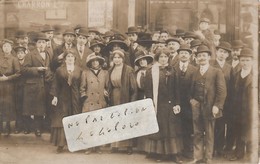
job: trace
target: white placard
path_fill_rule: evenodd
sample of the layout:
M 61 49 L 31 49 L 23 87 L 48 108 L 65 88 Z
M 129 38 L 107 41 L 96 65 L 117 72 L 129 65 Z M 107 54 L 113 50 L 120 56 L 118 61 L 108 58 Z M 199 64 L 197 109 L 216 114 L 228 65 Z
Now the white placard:
M 159 131 L 158 122 L 157 124 L 156 114 L 154 110 L 153 101 L 150 99 L 146 99 L 133 102 L 110 107 L 94 111 L 84 113 L 63 118 L 63 123 L 64 129 L 69 151 L 73 152 L 76 151 L 93 147 L 124 140 L 155 133 Z

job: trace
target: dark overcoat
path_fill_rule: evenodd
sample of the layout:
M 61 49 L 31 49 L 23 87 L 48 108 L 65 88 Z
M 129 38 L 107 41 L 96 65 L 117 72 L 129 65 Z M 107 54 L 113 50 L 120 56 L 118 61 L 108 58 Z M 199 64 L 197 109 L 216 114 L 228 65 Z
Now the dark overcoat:
M 20 67 L 18 60 L 18 59 L 11 55 L 6 56 L 2 54 L 0 54 L 0 76 L 2 76 L 4 75 L 8 77 L 8 79 L 9 80 L 0 82 L 0 114 L 2 114 L 3 120 L 6 121 L 11 121 L 15 119 L 15 79 L 19 77 Z
M 53 76 L 52 72 L 50 69 L 50 56 L 46 50 L 46 57 L 45 61 L 40 55 L 39 51 L 36 49 L 27 54 L 24 62 L 24 66 L 22 70 L 22 74 L 26 79 L 24 85 L 24 93 L 23 114 L 26 115 L 31 115 L 42 116 L 46 114 L 47 106 L 47 101 L 46 97 L 48 93 L 50 83 L 52 82 Z M 37 67 L 45 67 L 49 68 L 45 71 L 41 72 L 37 70 Z
M 51 119 L 52 121 L 51 123 L 51 127 L 63 127 L 62 124 L 62 118 L 68 116 L 76 114 L 81 113 L 80 96 L 80 87 L 82 71 L 79 66 L 75 66 L 74 70 L 71 75 L 72 75 L 71 85 L 69 87 L 68 80 L 69 75 L 67 70 L 66 65 L 63 65 L 57 69 L 55 73 L 50 93 L 51 95 L 57 97 L 58 101 L 57 106 L 53 107 Z
M 159 84 L 158 91 L 154 91 L 153 90 L 153 85 L 157 85 L 153 83 L 153 78 L 157 78 L 152 75 L 152 69 L 147 70 L 145 88 L 145 94 L 148 98 L 152 98 L 153 100 L 153 93 L 158 92 L 157 113 L 157 119 L 159 127 L 159 132 L 148 136 L 152 139 L 158 140 L 167 139 L 174 137 L 180 137 L 182 132 L 181 128 L 180 115 L 178 114 L 175 115 L 173 112 L 173 107 L 180 104 L 179 97 L 179 86 L 178 81 L 175 70 L 170 66 L 165 67 L 167 68 L 161 69 L 159 71 Z

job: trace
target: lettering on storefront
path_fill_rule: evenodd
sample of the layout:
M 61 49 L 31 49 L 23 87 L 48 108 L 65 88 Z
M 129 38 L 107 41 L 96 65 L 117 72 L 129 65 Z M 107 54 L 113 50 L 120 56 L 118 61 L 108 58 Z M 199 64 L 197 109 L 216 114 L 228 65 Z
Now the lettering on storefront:
M 88 148 L 102 145 L 115 142 L 129 139 L 150 134 L 155 133 L 159 130 L 154 109 L 153 103 L 151 99 L 146 99 L 133 102 L 111 107 L 89 112 L 67 117 L 63 118 L 63 124 L 67 142 L 69 150 L 72 152 Z
M 18 0 L 17 3 L 17 7 L 21 9 L 52 9 L 61 8 L 65 5 L 60 1 L 56 0 Z

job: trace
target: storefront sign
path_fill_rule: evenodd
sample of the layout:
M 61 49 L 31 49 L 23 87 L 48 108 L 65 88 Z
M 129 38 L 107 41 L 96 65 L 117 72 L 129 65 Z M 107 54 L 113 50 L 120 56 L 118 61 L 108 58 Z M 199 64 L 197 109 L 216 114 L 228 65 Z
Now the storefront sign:
M 64 6 L 63 2 L 56 0 L 18 0 L 17 3 L 17 7 L 21 9 L 51 9 L 62 8 Z
M 146 99 L 133 102 L 89 112 L 67 117 L 63 118 L 63 124 L 65 132 L 68 148 L 71 152 L 115 142 L 129 139 L 150 134 L 155 133 L 159 130 L 153 103 L 151 99 Z

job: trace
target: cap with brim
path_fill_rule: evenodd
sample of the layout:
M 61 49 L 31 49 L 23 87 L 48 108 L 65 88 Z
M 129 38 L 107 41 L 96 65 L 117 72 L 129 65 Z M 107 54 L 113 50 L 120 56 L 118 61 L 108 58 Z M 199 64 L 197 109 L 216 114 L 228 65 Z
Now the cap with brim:
M 224 42 L 220 42 L 220 43 L 217 47 L 216 45 L 216 49 L 219 49 L 220 48 L 225 50 L 229 52 L 231 52 L 232 51 L 230 43 L 226 42 L 222 41 Z
M 254 57 L 253 50 L 249 48 L 245 48 L 243 49 L 242 49 L 239 56 L 238 55 L 239 58 L 244 57 L 252 57 L 253 58 Z
M 211 55 L 211 51 L 209 49 L 206 45 L 200 45 L 198 48 L 196 53 L 194 54 L 197 55 L 200 53 L 206 52 L 210 55 Z
M 51 26 L 46 24 L 45 26 L 44 24 L 42 31 L 40 32 L 45 32 L 54 31 L 54 28 Z
M 128 29 L 128 33 L 127 31 L 126 34 L 130 34 L 137 33 L 139 32 L 137 28 L 135 27 L 129 27 Z
M 187 44 L 182 44 L 178 50 L 177 49 L 178 54 L 180 51 L 187 51 L 191 54 L 192 54 L 192 50 L 191 50 L 189 45 Z
M 193 48 L 197 46 L 200 46 L 202 43 L 200 39 L 195 39 L 191 41 L 190 44 L 190 48 Z
M 65 32 L 63 34 L 63 36 L 68 35 L 72 35 L 76 37 L 76 35 L 73 30 L 69 29 L 65 30 Z
M 77 35 L 79 36 L 80 35 L 87 37 L 89 37 L 89 31 L 87 29 L 81 28 L 78 33 Z
M 184 36 L 182 37 L 185 38 L 192 38 L 197 39 L 197 36 L 192 32 L 188 32 L 190 31 L 186 32 Z
M 11 40 L 9 39 L 3 39 L 2 41 L 2 45 L 6 43 L 8 43 L 12 45 L 15 43 Z
M 121 48 L 126 51 L 128 50 L 128 46 L 127 45 L 124 41 L 120 40 L 111 40 L 107 45 L 108 50 L 111 51 L 112 51 L 113 46 L 114 44 L 118 44 L 120 47 Z
M 49 40 L 44 33 L 38 33 L 34 39 L 34 42 L 38 42 L 36 41 L 41 40 L 49 41 Z
M 244 47 L 244 43 L 240 40 L 234 40 L 232 44 L 232 48 L 234 49 L 243 48 Z
M 16 46 L 14 49 L 15 52 L 21 51 L 25 52 L 26 50 L 26 48 L 22 46 Z
M 105 46 L 102 42 L 98 41 L 92 41 L 90 45 L 90 49 L 93 50 L 94 47 L 98 45 L 99 46 L 100 46 L 102 50 Z
M 178 38 L 172 37 L 170 38 L 168 38 L 165 42 L 167 45 L 168 43 L 173 41 L 174 42 L 178 42 L 180 45 L 180 42 Z
M 90 54 L 87 58 L 86 63 L 87 67 L 89 67 L 90 69 L 92 61 L 97 60 L 99 61 L 100 66 L 102 66 L 104 64 L 105 60 L 103 57 L 99 56 L 94 53 Z

